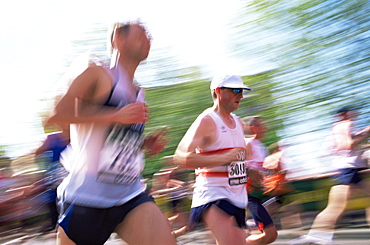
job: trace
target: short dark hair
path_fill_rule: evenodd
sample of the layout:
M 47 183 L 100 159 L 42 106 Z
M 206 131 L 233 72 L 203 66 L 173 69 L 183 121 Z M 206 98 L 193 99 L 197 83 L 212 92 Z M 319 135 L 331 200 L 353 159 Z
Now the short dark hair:
M 262 119 L 261 117 L 257 116 L 249 116 L 245 117 L 241 119 L 245 124 L 245 125 L 250 126 L 255 126 L 257 121 L 257 120 Z
M 131 26 L 135 25 L 139 26 L 145 30 L 150 39 L 151 39 L 151 35 L 148 32 L 146 26 L 142 22 L 138 20 L 138 21 L 119 22 L 114 23 L 113 26 L 112 32 L 110 38 L 111 45 L 113 48 L 113 40 L 115 32 L 115 31 L 122 35 L 127 35 Z
M 217 95 L 215 91 L 216 90 L 212 90 L 211 92 L 212 96 L 212 99 L 215 100 L 217 99 Z
M 128 22 L 124 23 L 115 23 L 113 29 L 112 34 L 111 32 L 111 37 L 110 42 L 111 40 L 111 44 L 113 47 L 113 40 L 115 32 L 116 31 L 117 31 L 121 34 L 122 34 L 126 35 L 128 32 L 132 24 L 132 22 Z
M 340 108 L 336 111 L 336 114 L 344 114 L 350 111 L 354 111 L 355 109 L 354 107 L 350 105 L 345 105 L 347 106 L 344 106 Z

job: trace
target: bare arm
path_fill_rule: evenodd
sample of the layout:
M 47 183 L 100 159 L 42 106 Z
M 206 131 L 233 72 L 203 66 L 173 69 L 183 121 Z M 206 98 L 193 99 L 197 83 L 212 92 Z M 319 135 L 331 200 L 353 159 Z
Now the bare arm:
M 118 109 L 103 105 L 108 97 L 113 85 L 112 78 L 104 71 L 102 67 L 94 66 L 88 68 L 74 80 L 67 92 L 60 100 L 55 108 L 54 113 L 47 121 L 47 123 L 67 123 L 71 124 L 76 123 L 107 123 L 118 122 L 124 124 L 131 124 L 146 121 L 146 113 L 148 113 L 147 105 L 142 102 L 135 102 Z
M 216 141 L 217 134 L 216 136 L 214 132 L 217 132 L 216 126 L 212 118 L 206 116 L 199 121 L 195 121 L 189 129 L 179 144 L 174 156 L 174 163 L 188 169 L 195 169 L 199 167 L 212 167 L 224 165 L 229 163 L 232 161 L 237 160 L 237 155 L 242 150 L 238 149 L 233 149 L 225 153 L 221 154 L 216 154 L 204 155 L 196 153 L 196 149 L 202 149 Z
M 366 127 L 355 134 L 352 138 L 352 149 L 356 146 L 363 142 L 364 141 L 369 137 L 370 137 L 370 126 L 368 126 Z
M 169 179 L 168 183 L 168 187 L 171 188 L 178 188 L 184 186 L 185 186 L 186 182 L 181 181 L 176 179 Z
M 253 152 L 251 144 L 248 143 L 250 142 L 246 140 L 246 160 L 252 160 L 253 156 Z

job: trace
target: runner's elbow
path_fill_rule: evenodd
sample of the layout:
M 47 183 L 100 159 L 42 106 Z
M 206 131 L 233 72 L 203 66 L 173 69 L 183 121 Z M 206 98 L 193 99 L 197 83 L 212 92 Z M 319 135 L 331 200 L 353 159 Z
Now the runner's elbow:
M 51 116 L 45 121 L 45 125 L 57 125 L 64 122 L 63 120 L 63 116 L 59 114 L 56 113 Z

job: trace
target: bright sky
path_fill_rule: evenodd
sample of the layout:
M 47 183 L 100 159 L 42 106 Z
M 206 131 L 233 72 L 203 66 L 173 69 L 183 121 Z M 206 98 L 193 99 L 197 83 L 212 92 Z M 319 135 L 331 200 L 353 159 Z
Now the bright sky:
M 245 4 L 245 0 L 229 0 L 225 1 L 201 0 L 176 1 L 170 0 L 136 0 L 130 1 L 124 0 L 90 1 L 82 0 L 16 0 L 12 1 L 3 1 L 0 5 L 0 50 L 1 56 L 0 63 L 2 79 L 0 91 L 0 99 L 2 115 L 0 121 L 0 145 L 17 145 L 17 154 L 26 153 L 39 142 L 42 131 L 38 117 L 38 113 L 46 106 L 40 100 L 44 98 L 47 90 L 60 78 L 57 74 L 63 69 L 65 55 L 70 49 L 70 41 L 79 37 L 83 31 L 87 30 L 91 24 L 100 22 L 109 24 L 115 21 L 121 21 L 139 18 L 146 23 L 155 40 L 153 45 L 166 46 L 172 46 L 180 59 L 192 65 L 207 65 L 211 70 L 218 71 L 224 67 L 226 63 L 237 69 L 237 64 L 232 61 L 226 62 L 224 39 L 230 38 L 226 34 L 226 25 L 238 9 Z

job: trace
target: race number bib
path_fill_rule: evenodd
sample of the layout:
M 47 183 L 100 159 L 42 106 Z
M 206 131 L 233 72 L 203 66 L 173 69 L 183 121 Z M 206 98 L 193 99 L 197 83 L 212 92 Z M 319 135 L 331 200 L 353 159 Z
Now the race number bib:
M 98 176 L 97 180 L 100 182 L 129 185 L 134 183 L 139 178 L 144 167 L 144 163 L 143 156 L 141 151 L 143 140 L 141 136 L 145 125 L 137 123 L 127 128 L 116 124 L 111 130 L 106 140 L 100 153 Z
M 230 186 L 239 185 L 247 183 L 247 174 L 246 161 L 232 161 L 228 167 L 228 172 L 229 184 Z
M 142 123 L 136 123 L 127 127 L 118 123 L 109 129 L 99 157 L 98 175 L 97 180 L 101 182 L 118 184 L 131 185 L 141 177 L 141 173 L 144 167 L 144 157 L 142 151 L 144 124 Z M 145 100 L 144 90 L 139 88 L 136 101 L 144 102 Z M 126 105 L 124 104 L 118 104 L 119 107 Z

